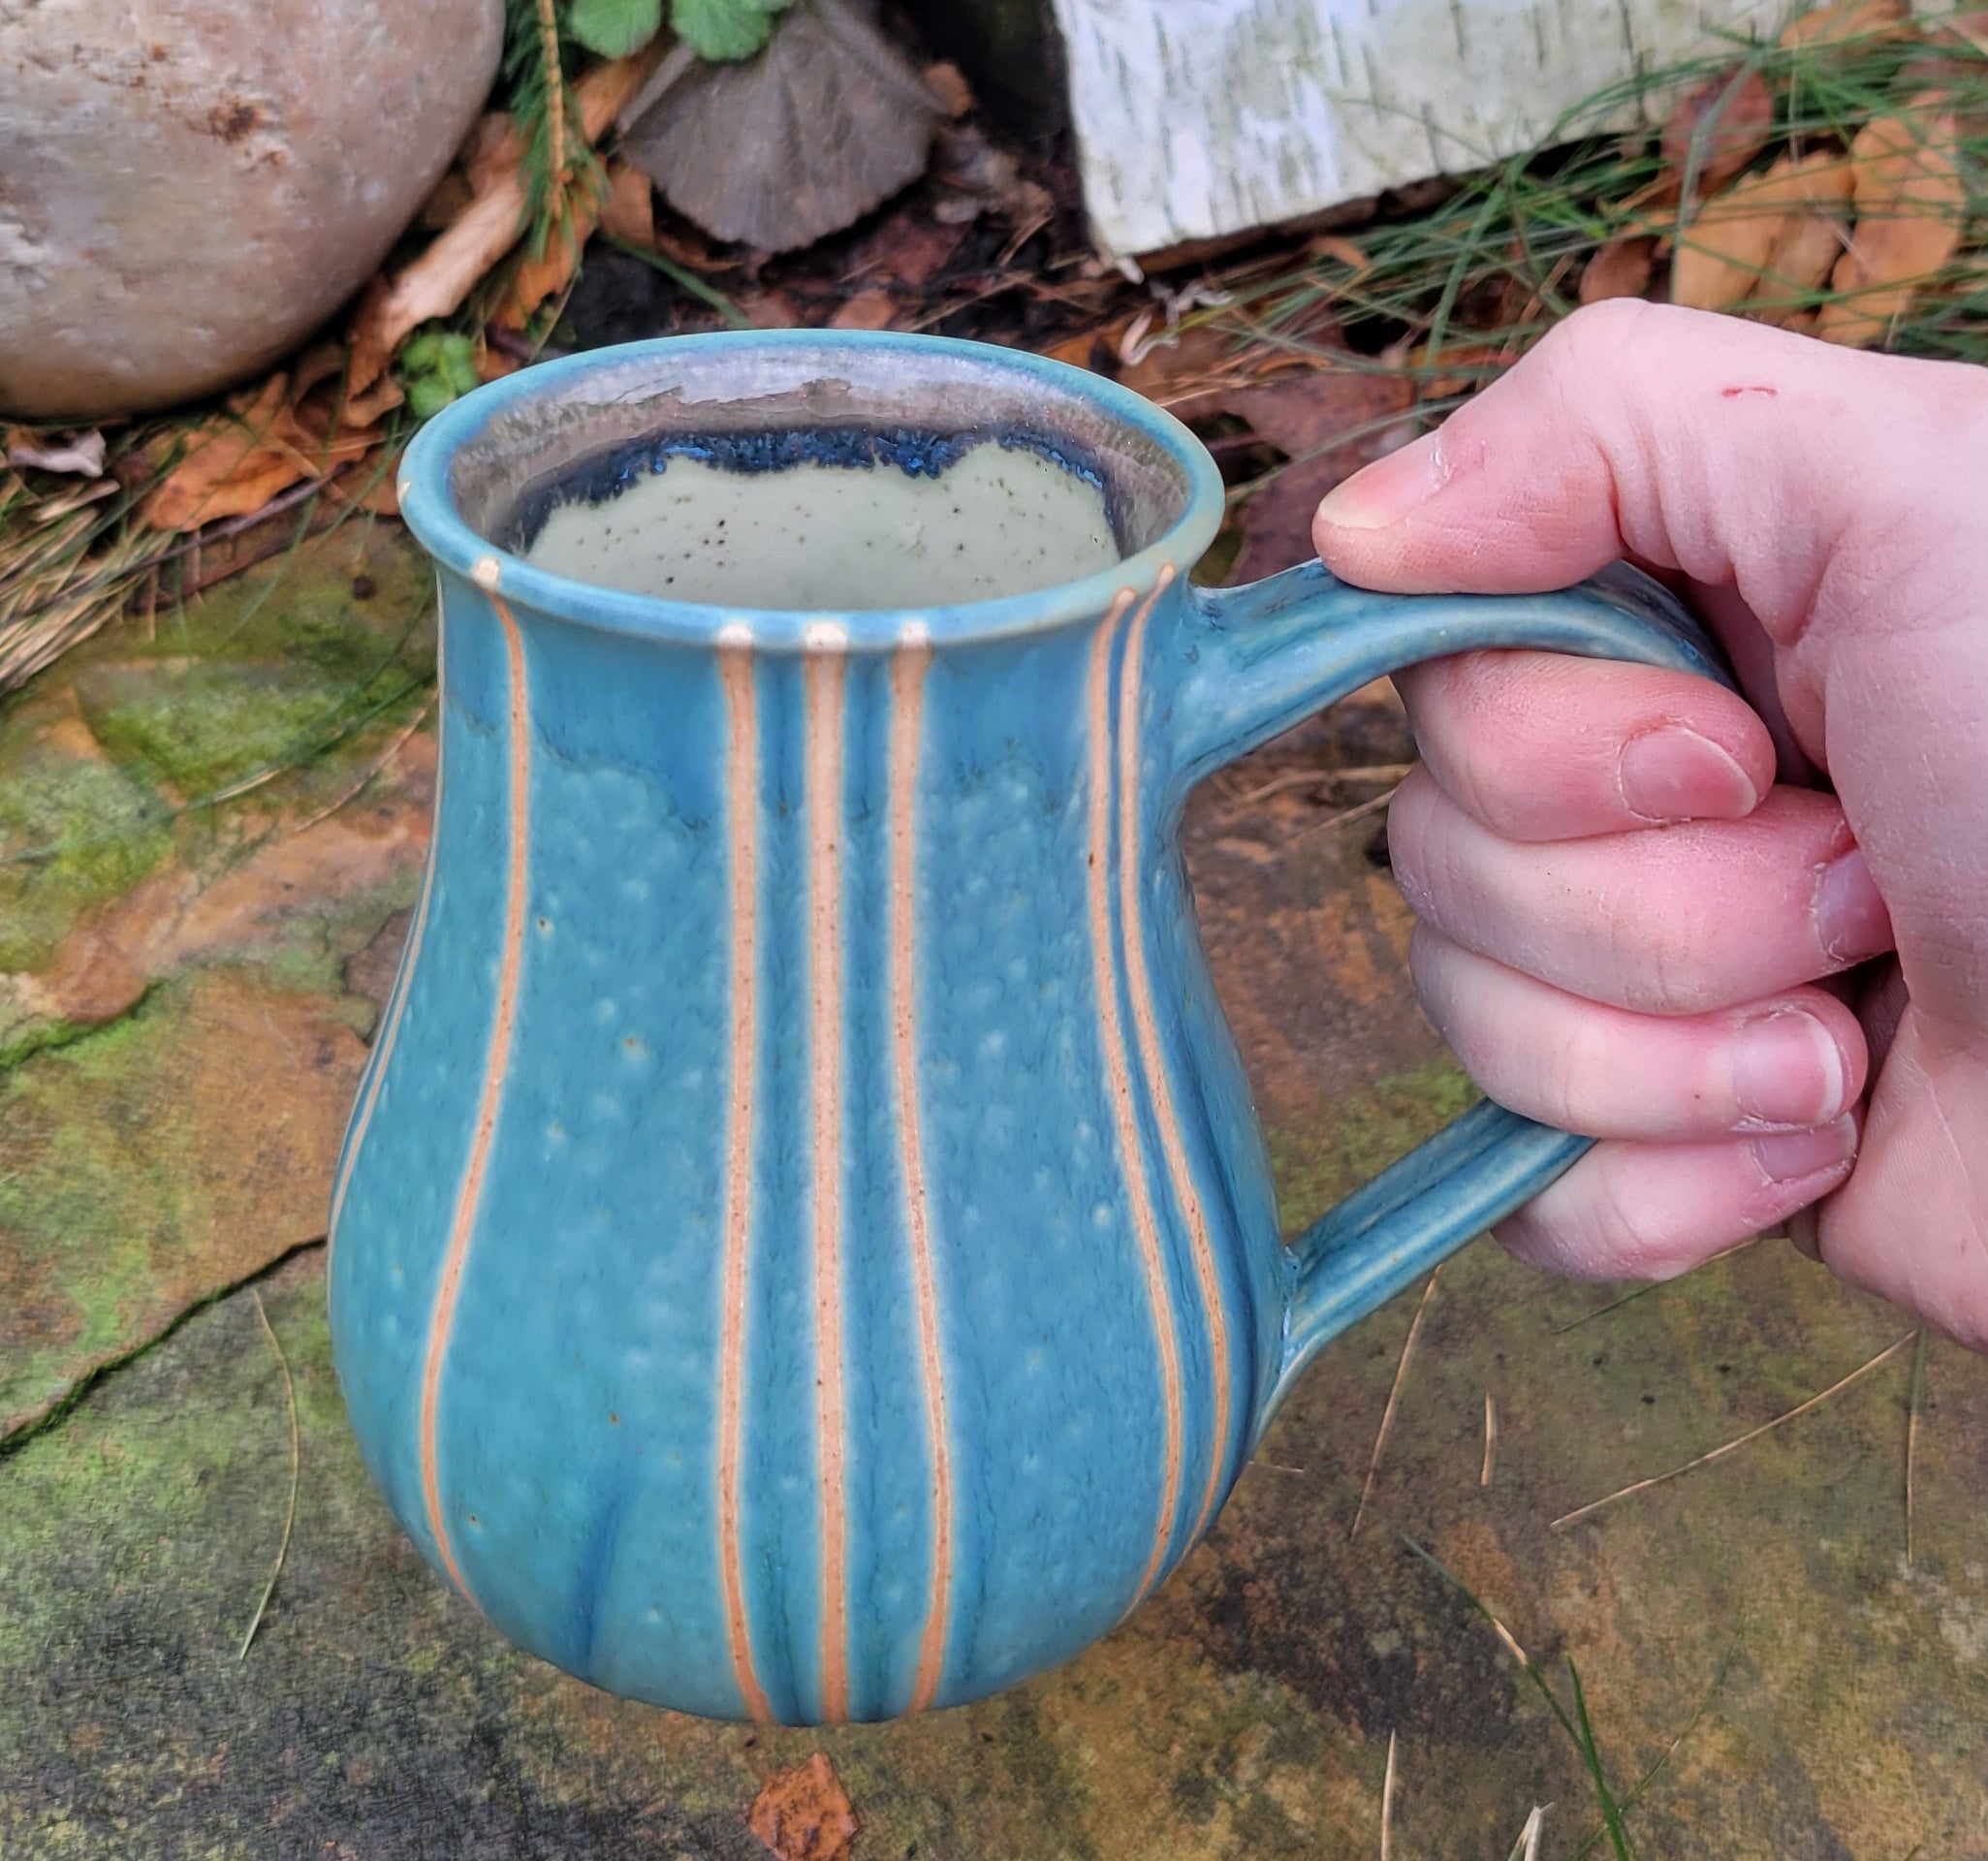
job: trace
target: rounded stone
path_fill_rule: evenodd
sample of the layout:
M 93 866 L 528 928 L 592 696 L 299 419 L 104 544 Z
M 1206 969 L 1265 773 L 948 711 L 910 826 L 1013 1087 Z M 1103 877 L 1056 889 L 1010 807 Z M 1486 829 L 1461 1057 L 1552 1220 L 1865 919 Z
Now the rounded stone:
M 502 0 L 0 0 L 0 413 L 82 421 L 151 410 L 222 389 L 275 363 L 340 306 L 373 272 L 444 171 L 489 93 L 502 43 Z

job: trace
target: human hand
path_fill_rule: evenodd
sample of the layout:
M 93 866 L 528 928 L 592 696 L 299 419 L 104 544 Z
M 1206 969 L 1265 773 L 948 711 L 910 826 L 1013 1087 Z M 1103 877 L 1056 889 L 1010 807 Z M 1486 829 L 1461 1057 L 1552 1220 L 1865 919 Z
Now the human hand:
M 1844 351 L 1726 317 L 1626 301 L 1582 310 L 1442 428 L 1368 468 L 1325 499 L 1312 531 L 1324 563 L 1348 582 L 1394 591 L 1530 591 L 1564 586 L 1627 554 L 1673 584 L 1723 643 L 1751 701 L 1671 672 L 1529 652 L 1479 653 L 1428 664 L 1398 678 L 1425 759 L 1394 801 L 1389 838 L 1397 876 L 1418 916 L 1413 968 L 1424 1004 L 1468 1070 L 1503 1105 L 1604 1141 L 1499 1232 L 1521 1258 L 1587 1277 L 1664 1277 L 1782 1220 L 1830 1268 L 1978 1347 L 1988 1347 L 1988 369 Z

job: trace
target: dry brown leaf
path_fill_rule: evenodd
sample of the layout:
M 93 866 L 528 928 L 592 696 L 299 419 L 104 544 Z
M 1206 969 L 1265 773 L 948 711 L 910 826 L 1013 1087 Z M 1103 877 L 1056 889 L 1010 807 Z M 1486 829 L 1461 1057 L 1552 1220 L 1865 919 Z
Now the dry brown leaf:
M 1672 199 L 1682 193 L 1688 169 L 1695 174 L 1694 197 L 1716 194 L 1750 165 L 1766 145 L 1774 124 L 1775 104 L 1772 92 L 1758 71 L 1716 76 L 1687 92 L 1674 107 L 1661 134 L 1660 149 Z
M 1818 220 L 1831 223 L 1850 192 L 1849 166 L 1842 157 L 1820 152 L 1805 158 L 1784 157 L 1764 173 L 1745 178 L 1706 205 L 1680 237 L 1672 266 L 1671 301 L 1694 308 L 1723 310 L 1737 308 L 1757 293 L 1771 293 L 1785 306 L 1788 287 L 1797 283 L 1791 266 L 1811 268 L 1820 236 L 1811 224 Z M 1813 289 L 1818 277 L 1798 288 Z
M 873 331 L 889 328 L 895 313 L 896 307 L 890 292 L 880 287 L 860 292 L 845 301 L 831 321 L 830 327 L 838 330 Z
M 609 190 L 599 211 L 599 230 L 611 237 L 647 249 L 654 239 L 653 185 L 646 173 L 618 158 L 608 164 Z
M 1347 267 L 1356 279 L 1371 268 L 1371 262 L 1361 247 L 1353 240 L 1341 235 L 1326 234 L 1317 236 L 1307 241 L 1306 250 L 1310 256 L 1333 259 Z
M 576 202 L 570 211 L 568 225 L 549 238 L 545 252 L 535 258 L 527 255 L 518 267 L 503 297 L 489 316 L 495 328 L 521 331 L 542 303 L 565 290 L 577 272 L 586 239 L 590 237 L 597 219 L 593 205 Z
M 230 413 L 212 418 L 194 430 L 177 464 L 144 501 L 140 513 L 152 527 L 172 531 L 190 529 L 220 519 L 253 514 L 282 491 L 304 480 L 323 477 L 363 457 L 380 440 L 376 427 L 327 434 L 312 430 L 290 398 L 290 378 L 278 371 L 251 397 L 245 393 L 233 398 Z
M 826 1754 L 816 1751 L 803 1767 L 773 1774 L 762 1787 L 749 1810 L 748 1827 L 779 1861 L 846 1861 L 860 1827 L 849 1800 Z
M 899 283 L 922 290 L 935 278 L 957 252 L 966 233 L 965 224 L 945 224 L 926 218 L 908 206 L 895 213 L 860 247 L 850 275 L 854 278 L 873 278 Z
M 1909 0 L 1838 0 L 1833 4 L 1799 16 L 1783 32 L 1780 43 L 1783 49 L 1812 48 L 1892 35 L 1910 18 Z
M 924 82 L 950 117 L 957 119 L 969 113 L 974 109 L 975 99 L 970 84 L 958 66 L 948 61 L 939 61 L 927 67 L 922 74 Z
M 443 175 L 421 207 L 415 223 L 422 230 L 438 233 L 451 225 L 465 211 L 475 197 L 475 188 L 460 168 L 452 167 Z
M 1580 301 L 1585 304 L 1612 299 L 1640 297 L 1648 290 L 1655 270 L 1655 239 L 1647 236 L 1617 236 L 1601 247 L 1588 263 L 1583 271 L 1578 292 Z
M 454 313 L 484 274 L 513 246 L 522 231 L 526 196 L 514 144 L 507 166 L 489 169 L 489 180 L 465 212 L 416 260 L 391 281 L 377 277 L 363 295 L 354 320 L 349 390 L 359 393 L 379 380 L 402 339 L 423 322 Z M 631 57 L 595 67 L 584 74 L 574 86 L 587 142 L 596 141 L 640 86 L 658 54 L 652 47 Z
M 523 151 L 509 111 L 490 111 L 482 116 L 472 128 L 458 158 L 474 195 L 481 195 L 520 166 Z
M 522 364 L 519 360 L 485 341 L 479 341 L 474 354 L 473 363 L 480 381 L 488 383 L 517 372 Z
M 1957 165 L 1957 132 L 1953 114 L 1875 117 L 1853 142 L 1849 161 L 1853 173 L 1856 223 L 1846 251 L 1837 263 L 1830 281 L 1836 296 L 1822 306 L 1815 332 L 1825 340 L 1858 348 L 1878 345 L 1909 304 L 1916 290 L 1951 261 L 1959 247 L 1967 195 Z
M 756 329 L 785 329 L 805 327 L 806 320 L 792 300 L 784 293 L 768 290 L 748 293 L 738 300 L 740 310 Z
M 340 414 L 341 424 L 351 427 L 368 426 L 405 400 L 404 392 L 391 374 L 385 374 L 363 394 L 348 394 Z
M 1348 369 L 1297 374 L 1255 385 L 1219 391 L 1194 402 L 1194 413 L 1221 411 L 1242 419 L 1255 433 L 1283 452 L 1289 460 L 1267 485 L 1251 492 L 1239 508 L 1244 544 L 1231 572 L 1233 582 L 1250 581 L 1312 557 L 1310 524 L 1317 503 L 1330 489 L 1404 438 L 1407 429 L 1390 417 L 1409 415 L 1415 394 L 1412 384 L 1402 376 Z

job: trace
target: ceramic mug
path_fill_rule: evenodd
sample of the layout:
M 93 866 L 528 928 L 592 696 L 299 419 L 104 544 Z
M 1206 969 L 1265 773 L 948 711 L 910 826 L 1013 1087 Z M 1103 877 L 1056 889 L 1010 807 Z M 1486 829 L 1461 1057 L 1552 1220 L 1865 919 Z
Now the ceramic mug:
M 424 1557 L 511 1640 L 604 1689 L 704 1716 L 805 1722 L 873 1719 L 979 1698 L 1072 1656 L 1130 1613 L 1207 1530 L 1273 1412 L 1320 1345 L 1556 1178 L 1586 1144 L 1482 1104 L 1285 1246 L 1246 1080 L 1204 963 L 1176 832 L 1196 780 L 1381 673 L 1466 648 L 1530 647 L 1720 674 L 1709 645 L 1663 591 L 1626 568 L 1547 597 L 1383 597 L 1340 584 L 1315 563 L 1233 590 L 1188 584 L 1223 516 L 1223 486 L 1205 449 L 1169 415 L 1098 376 L 1012 351 L 893 333 L 790 331 L 671 338 L 550 363 L 478 390 L 427 424 L 407 453 L 400 507 L 440 572 L 444 669 L 434 838 L 404 958 L 377 1034 L 335 1181 L 330 1275 L 335 1362 L 366 1465 Z M 1053 588 L 929 610 L 750 611 L 663 601 L 553 576 L 503 546 L 522 489 L 657 436 L 849 430 L 1013 438 L 1086 463 L 1109 495 L 1122 560 Z

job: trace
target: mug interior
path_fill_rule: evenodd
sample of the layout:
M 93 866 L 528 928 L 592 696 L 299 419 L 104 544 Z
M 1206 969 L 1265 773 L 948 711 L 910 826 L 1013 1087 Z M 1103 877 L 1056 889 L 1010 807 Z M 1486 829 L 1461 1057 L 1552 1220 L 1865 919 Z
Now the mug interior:
M 509 553 L 524 550 L 557 502 L 607 497 L 676 451 L 695 448 L 773 468 L 862 447 L 879 463 L 937 471 L 976 441 L 989 440 L 1040 453 L 1100 485 L 1120 557 L 1129 558 L 1160 542 L 1185 516 L 1197 489 L 1181 429 L 1148 408 L 1114 407 L 1126 394 L 1077 369 L 989 347 L 928 337 L 742 334 L 676 339 L 599 352 L 504 382 L 488 416 L 455 449 L 448 467 L 448 493 L 458 515 L 487 543 Z

